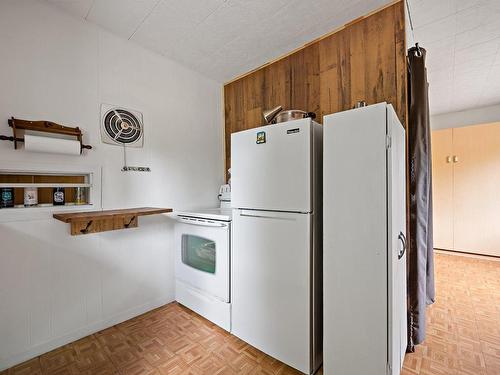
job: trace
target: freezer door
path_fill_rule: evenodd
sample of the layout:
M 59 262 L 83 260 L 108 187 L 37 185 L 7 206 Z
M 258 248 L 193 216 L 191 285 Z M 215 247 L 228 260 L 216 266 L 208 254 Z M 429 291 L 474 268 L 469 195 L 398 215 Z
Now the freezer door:
M 311 341 L 310 310 L 310 280 L 311 214 L 282 213 L 259 211 L 237 210 L 233 213 L 234 244 L 232 258 L 232 333 L 260 350 L 309 375 L 311 368 L 310 345 Z
M 389 360 L 392 370 L 392 374 L 399 374 L 403 364 L 407 343 L 406 264 L 406 203 L 405 132 L 393 109 L 389 104 L 387 111 L 387 129 L 390 140 L 390 145 L 387 152 L 388 174 L 388 232 L 388 276 L 389 314 L 388 318 L 389 336 Z
M 312 122 L 309 118 L 261 127 L 232 134 L 231 139 L 231 169 L 232 191 L 232 207 L 281 211 L 300 212 L 311 212 L 312 201 L 311 188 L 312 172 L 311 168 L 312 148 Z

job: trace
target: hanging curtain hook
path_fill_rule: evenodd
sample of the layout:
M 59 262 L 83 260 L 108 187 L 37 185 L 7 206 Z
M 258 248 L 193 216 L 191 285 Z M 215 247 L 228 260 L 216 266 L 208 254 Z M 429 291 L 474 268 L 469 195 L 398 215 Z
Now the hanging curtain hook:
M 421 58 L 422 54 L 418 41 L 415 45 L 416 49 L 416 53 L 419 58 L 420 56 Z

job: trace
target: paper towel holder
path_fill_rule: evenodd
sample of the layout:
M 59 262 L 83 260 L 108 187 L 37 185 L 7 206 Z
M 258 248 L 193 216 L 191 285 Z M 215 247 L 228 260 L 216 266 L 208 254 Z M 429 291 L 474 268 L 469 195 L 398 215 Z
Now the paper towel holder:
M 68 127 L 49 121 L 33 121 L 18 119 L 12 117 L 8 121 L 9 126 L 13 129 L 13 136 L 0 135 L 0 140 L 10 141 L 14 142 L 14 147 L 16 150 L 19 142 L 24 142 L 24 138 L 18 137 L 17 130 L 27 130 L 55 134 L 59 134 L 76 137 L 80 144 L 80 154 L 82 154 L 84 149 L 92 149 L 92 146 L 83 144 L 83 138 L 82 131 L 77 127 Z

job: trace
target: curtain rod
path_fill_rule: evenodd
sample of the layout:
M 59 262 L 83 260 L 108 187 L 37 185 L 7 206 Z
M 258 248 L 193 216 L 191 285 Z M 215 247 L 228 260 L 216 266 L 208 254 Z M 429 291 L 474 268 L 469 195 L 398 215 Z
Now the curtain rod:
M 413 21 L 412 19 L 409 5 L 408 0 L 405 0 L 405 2 L 407 10 L 410 23 L 410 27 L 412 32 L 413 37 L 415 40 L 414 32 Z
M 413 21 L 411 15 L 410 8 L 408 0 L 405 0 L 406 8 L 407 9 L 410 26 L 411 32 L 412 32 L 413 40 L 415 43 L 415 47 L 417 51 L 417 56 L 419 56 L 420 57 L 422 55 L 419 44 L 418 42 L 415 42 L 415 36 L 414 32 Z

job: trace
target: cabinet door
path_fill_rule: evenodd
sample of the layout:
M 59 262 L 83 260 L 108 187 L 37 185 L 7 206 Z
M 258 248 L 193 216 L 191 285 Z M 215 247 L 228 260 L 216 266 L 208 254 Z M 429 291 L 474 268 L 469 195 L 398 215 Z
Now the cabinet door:
M 387 130 L 386 121 L 387 105 L 383 103 L 334 114 L 324 117 L 323 231 L 324 235 L 323 250 L 324 356 L 324 375 L 386 374 L 389 354 L 387 350 L 388 336 L 388 267 L 387 176 L 386 170 L 387 160 Z
M 405 145 L 405 131 L 392 111 L 388 111 L 389 118 L 388 125 L 391 138 L 391 146 L 388 150 L 388 177 L 389 217 L 388 269 L 389 305 L 389 343 L 389 362 L 394 374 L 399 374 L 403 363 L 407 345 L 407 308 L 406 299 L 407 293 L 406 280 L 406 181 L 405 162 L 406 158 Z
M 453 160 L 454 172 L 454 182 L 453 186 L 454 192 L 454 249 L 460 251 L 500 256 L 500 127 L 500 123 L 489 125 L 481 125 L 453 129 L 453 154 L 457 158 Z
M 432 154 L 432 178 L 433 200 L 433 222 L 434 244 L 434 248 L 454 250 L 453 219 L 453 164 L 452 160 L 453 152 L 453 129 L 445 129 L 433 131 L 431 140 Z

